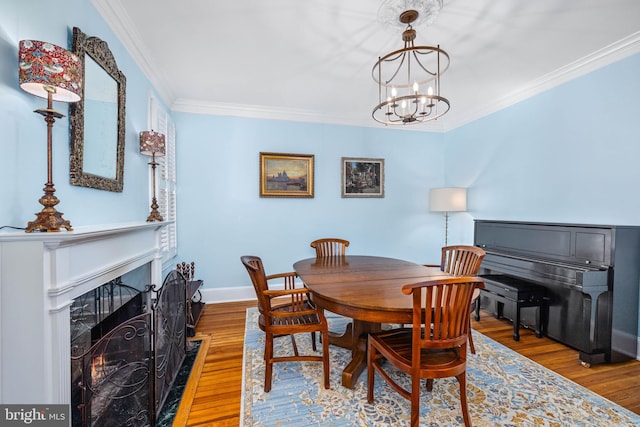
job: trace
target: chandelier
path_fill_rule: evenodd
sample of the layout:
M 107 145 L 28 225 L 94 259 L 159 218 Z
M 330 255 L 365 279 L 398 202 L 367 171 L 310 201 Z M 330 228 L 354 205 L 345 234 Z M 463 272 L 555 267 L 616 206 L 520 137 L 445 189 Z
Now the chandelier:
M 449 111 L 450 107 L 449 101 L 441 95 L 441 88 L 440 77 L 449 67 L 449 55 L 438 46 L 415 46 L 416 31 L 411 26 L 421 14 L 413 8 L 402 12 L 399 17 L 399 22 L 407 26 L 402 35 L 404 47 L 379 58 L 373 67 L 372 74 L 373 79 L 378 85 L 378 104 L 372 112 L 373 119 L 386 125 L 404 125 L 421 123 L 437 119 Z

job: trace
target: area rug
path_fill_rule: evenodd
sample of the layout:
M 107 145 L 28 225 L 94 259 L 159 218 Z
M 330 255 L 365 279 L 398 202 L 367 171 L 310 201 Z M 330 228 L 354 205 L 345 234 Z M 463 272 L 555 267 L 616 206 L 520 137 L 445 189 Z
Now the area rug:
M 380 378 L 376 378 L 373 404 L 366 401 L 366 370 L 359 378 L 353 390 L 341 386 L 341 372 L 350 359 L 350 351 L 330 345 L 331 389 L 327 390 L 322 387 L 322 364 L 309 362 L 278 363 L 274 365 L 272 391 L 264 393 L 264 335 L 257 326 L 257 310 L 252 308 L 247 310 L 243 363 L 243 393 L 241 407 L 241 426 L 409 426 L 410 402 L 401 397 Z M 469 354 L 467 369 L 467 387 L 470 416 L 474 426 L 640 426 L 640 416 L 543 367 L 473 330 L 476 355 Z M 420 426 L 449 426 L 464 425 L 459 404 L 459 387 L 455 379 L 435 380 L 432 393 L 425 391 L 421 399 Z M 287 338 L 275 340 L 274 351 L 276 355 L 292 352 L 291 341 Z M 347 320 L 339 316 L 329 315 L 330 330 L 342 330 Z M 311 343 L 309 333 L 295 337 L 301 351 L 310 351 Z M 393 377 L 404 378 L 404 374 L 397 372 Z M 410 382 L 406 380 L 404 384 L 408 389 Z

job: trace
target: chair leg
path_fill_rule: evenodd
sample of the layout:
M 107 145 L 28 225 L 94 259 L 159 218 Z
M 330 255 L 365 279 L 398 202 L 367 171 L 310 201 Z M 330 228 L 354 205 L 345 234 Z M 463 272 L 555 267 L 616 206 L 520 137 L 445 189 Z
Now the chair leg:
M 416 375 L 412 377 L 411 392 L 411 427 L 419 427 L 420 409 L 420 375 Z M 432 379 L 427 381 L 433 381 Z
M 426 385 L 426 389 L 429 393 L 430 392 L 433 390 L 433 379 L 427 379 Z
M 317 351 L 316 338 L 316 334 L 315 332 L 311 332 L 312 348 L 314 352 Z
M 468 334 L 468 339 L 470 351 L 472 354 L 476 354 L 475 346 L 474 345 L 472 336 L 471 325 L 471 320 L 470 318 L 470 322 Z
M 264 391 L 269 392 L 271 388 L 272 380 L 273 351 L 273 336 L 267 332 L 266 336 L 265 349 L 265 376 Z
M 460 396 L 461 408 L 465 426 L 467 427 L 471 427 L 470 415 L 469 414 L 467 402 L 466 377 L 466 373 L 464 372 L 457 376 L 458 381 L 460 386 Z
M 324 381 L 324 385 L 325 389 L 330 389 L 330 377 L 329 354 L 329 344 L 328 335 L 322 339 L 322 347 L 323 365 Z M 315 335 L 314 337 L 314 345 L 315 343 Z
M 374 363 L 374 356 L 375 348 L 368 342 L 367 359 L 367 399 L 368 403 L 373 403 L 374 378 L 375 376 Z
M 293 348 L 295 356 L 299 356 L 298 348 L 296 343 L 295 338 L 293 334 L 290 335 Z

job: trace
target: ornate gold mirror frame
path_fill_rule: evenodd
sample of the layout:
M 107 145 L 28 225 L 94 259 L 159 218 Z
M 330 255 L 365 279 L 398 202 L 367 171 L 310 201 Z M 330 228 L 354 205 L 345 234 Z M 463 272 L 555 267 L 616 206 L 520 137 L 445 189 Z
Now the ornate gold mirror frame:
M 118 68 L 115 59 L 106 42 L 97 37 L 88 37 L 78 28 L 74 26 L 72 50 L 82 62 L 84 72 L 82 100 L 70 105 L 70 181 L 72 185 L 81 186 L 122 193 L 124 180 L 126 78 Z

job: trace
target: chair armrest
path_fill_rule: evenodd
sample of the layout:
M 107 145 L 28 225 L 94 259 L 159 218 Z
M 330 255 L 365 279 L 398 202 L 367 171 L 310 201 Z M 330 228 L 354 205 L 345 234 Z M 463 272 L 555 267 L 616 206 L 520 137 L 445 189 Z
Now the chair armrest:
M 309 290 L 305 288 L 299 288 L 295 289 L 273 290 L 267 290 L 263 291 L 263 294 L 271 298 L 279 297 L 283 296 L 303 294 L 310 294 Z
M 294 278 L 298 277 L 297 273 L 293 272 L 288 272 L 284 273 L 279 273 L 266 276 L 266 279 L 269 280 L 280 278 Z
M 262 291 L 269 301 L 269 307 L 267 316 L 272 317 L 285 317 L 307 315 L 317 313 L 316 307 L 310 304 L 310 291 L 305 288 L 300 288 L 296 289 L 272 290 Z M 280 309 L 288 307 L 286 311 L 280 311 Z

